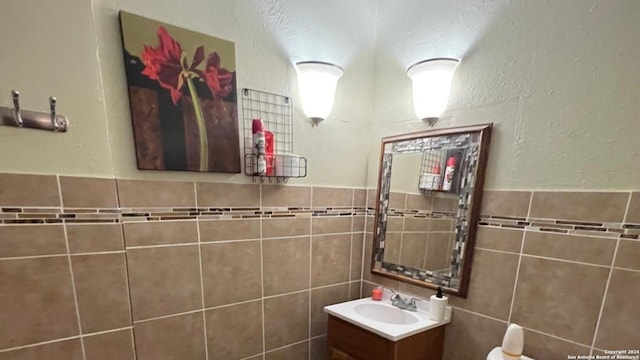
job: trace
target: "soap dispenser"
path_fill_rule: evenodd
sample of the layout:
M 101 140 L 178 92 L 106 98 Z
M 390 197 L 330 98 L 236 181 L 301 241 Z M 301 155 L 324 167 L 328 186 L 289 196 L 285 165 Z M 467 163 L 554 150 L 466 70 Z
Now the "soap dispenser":
M 442 287 L 438 287 L 437 294 L 430 297 L 430 301 L 429 310 L 429 316 L 431 320 L 436 321 L 440 321 L 444 320 L 448 298 L 448 297 L 443 296 Z

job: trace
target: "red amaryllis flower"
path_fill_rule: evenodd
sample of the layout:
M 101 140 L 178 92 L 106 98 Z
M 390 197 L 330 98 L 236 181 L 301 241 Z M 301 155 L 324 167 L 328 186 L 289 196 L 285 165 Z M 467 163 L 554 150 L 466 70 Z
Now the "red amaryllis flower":
M 200 76 L 204 79 L 213 95 L 217 95 L 221 97 L 225 97 L 231 93 L 233 89 L 232 83 L 234 74 L 226 69 L 221 67 L 220 66 L 220 55 L 216 52 L 212 52 L 207 59 L 205 70 L 204 72 L 198 72 Z
M 172 38 L 164 27 L 158 27 L 157 34 L 159 41 L 159 45 L 155 48 L 151 46 L 145 45 L 144 50 L 140 56 L 146 68 L 141 72 L 153 80 L 157 80 L 160 86 L 170 91 L 173 103 L 176 105 L 181 96 L 181 89 L 184 84 L 185 77 L 191 73 L 200 72 L 196 68 L 204 59 L 204 48 L 201 46 L 197 48 L 190 66 L 187 63 L 186 57 L 179 43 Z

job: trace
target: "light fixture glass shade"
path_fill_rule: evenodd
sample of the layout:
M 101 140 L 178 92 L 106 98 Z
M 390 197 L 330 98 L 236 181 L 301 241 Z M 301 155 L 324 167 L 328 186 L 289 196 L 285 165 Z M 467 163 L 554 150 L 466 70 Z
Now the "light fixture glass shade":
M 329 63 L 310 61 L 308 62 L 300 62 L 296 64 L 296 68 L 298 77 L 298 85 L 302 107 L 305 114 L 316 125 L 327 117 L 330 113 L 332 109 L 335 96 L 336 87 L 338 79 L 343 75 L 343 70 L 338 66 Z
M 419 118 L 428 122 L 432 126 L 444 111 L 447 105 L 449 96 L 451 83 L 454 72 L 460 61 L 456 59 L 442 58 L 432 59 L 419 62 L 409 67 L 407 74 L 412 81 L 413 87 L 413 101 L 415 113 Z

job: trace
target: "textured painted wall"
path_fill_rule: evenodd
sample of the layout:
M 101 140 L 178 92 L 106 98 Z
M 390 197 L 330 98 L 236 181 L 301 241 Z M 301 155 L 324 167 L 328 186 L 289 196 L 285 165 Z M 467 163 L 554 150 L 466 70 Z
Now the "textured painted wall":
M 188 2 L 138 0 L 125 2 L 113 0 L 94 0 L 94 6 L 108 118 L 116 177 L 128 178 L 207 179 L 217 181 L 246 182 L 250 179 L 243 175 L 178 173 L 174 172 L 141 172 L 136 169 L 133 141 L 122 61 L 117 14 L 118 10 L 124 10 L 230 40 L 236 43 L 238 86 L 288 95 L 294 97 L 294 152 L 307 157 L 309 163 L 308 178 L 290 181 L 296 184 L 304 183 L 349 186 L 361 186 L 365 183 L 368 151 L 368 131 L 371 113 L 374 36 L 375 3 L 363 0 L 344 2 L 336 0 L 320 2 L 242 0 L 244 1 L 217 1 L 195 0 Z M 345 76 L 339 81 L 334 109 L 329 119 L 316 128 L 311 127 L 301 111 L 298 96 L 295 71 L 292 64 L 304 60 L 318 60 L 336 63 L 344 67 Z
M 637 20 L 640 10 L 640 2 L 633 0 L 605 1 L 479 1 L 404 0 L 395 2 L 379 1 L 376 44 L 374 119 L 372 130 L 368 185 L 374 186 L 377 176 L 378 145 L 381 136 L 427 129 L 413 114 L 410 82 L 405 73 L 408 66 L 417 61 L 433 57 L 454 57 L 463 59 L 455 75 L 449 106 L 438 124 L 438 128 L 490 122 L 495 123 L 486 188 L 494 189 L 637 189 L 640 182 L 640 120 L 640 93 L 637 88 L 640 83 L 640 26 Z
M 10 90 L 15 88 L 21 92 L 21 107 L 26 110 L 49 111 L 48 98 L 51 94 L 57 97 L 59 113 L 68 116 L 71 126 L 67 134 L 53 134 L 48 132 L 0 126 L 0 170 L 4 172 L 45 173 L 56 173 L 80 175 L 109 176 L 113 173 L 107 135 L 99 65 L 97 61 L 97 51 L 96 36 L 89 2 L 77 0 L 46 1 L 28 0 L 7 0 L 0 3 L 0 47 L 2 51 L 0 58 L 0 105 L 7 106 L 11 105 Z

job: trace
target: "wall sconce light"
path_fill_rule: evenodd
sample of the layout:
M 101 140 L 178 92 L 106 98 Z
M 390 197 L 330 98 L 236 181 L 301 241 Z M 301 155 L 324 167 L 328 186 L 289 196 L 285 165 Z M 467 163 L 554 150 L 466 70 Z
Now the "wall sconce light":
M 452 78 L 455 70 L 460 61 L 456 59 L 446 58 L 435 58 L 421 61 L 410 66 L 407 71 L 407 76 L 412 79 L 413 89 L 413 102 L 416 115 L 430 126 L 434 126 L 447 106 Z
M 338 79 L 343 75 L 343 69 L 336 65 L 328 63 L 312 61 L 300 62 L 296 64 L 300 96 L 303 111 L 307 117 L 309 117 L 315 127 L 328 116 L 332 110 L 335 94 Z

